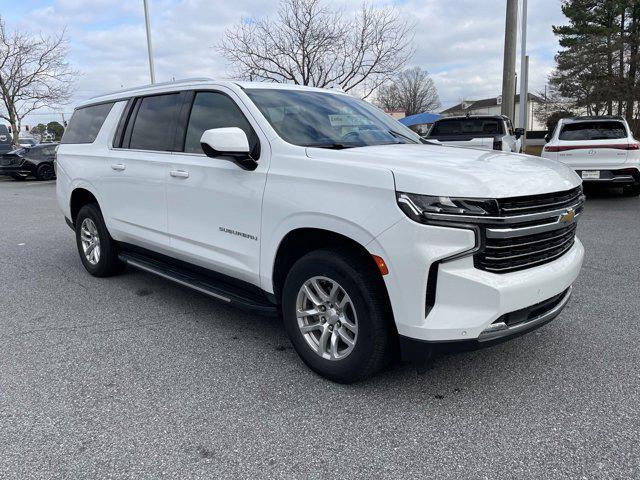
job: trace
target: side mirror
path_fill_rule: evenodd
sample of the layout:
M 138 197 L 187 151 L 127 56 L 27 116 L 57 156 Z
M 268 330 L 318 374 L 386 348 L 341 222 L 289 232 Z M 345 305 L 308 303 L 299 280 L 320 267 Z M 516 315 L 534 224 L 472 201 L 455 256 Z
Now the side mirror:
M 210 129 L 203 132 L 200 141 L 201 146 L 204 152 L 208 157 L 229 160 L 237 164 L 242 168 L 246 170 L 255 170 L 258 164 L 250 155 L 250 148 L 247 136 L 243 130 L 237 127 L 222 128 Z
M 516 138 L 518 138 L 518 139 L 525 135 L 525 131 L 524 128 L 516 128 L 515 131 Z
M 549 133 L 547 133 L 544 138 L 545 142 L 548 143 L 551 141 L 551 134 Z

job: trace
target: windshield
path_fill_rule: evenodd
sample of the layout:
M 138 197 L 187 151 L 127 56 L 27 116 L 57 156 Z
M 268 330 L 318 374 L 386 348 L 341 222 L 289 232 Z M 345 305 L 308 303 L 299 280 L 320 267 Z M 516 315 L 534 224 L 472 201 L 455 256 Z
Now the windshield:
M 423 143 L 419 136 L 401 124 L 366 102 L 346 95 L 312 91 L 269 89 L 247 89 L 246 93 L 259 109 L 279 135 L 287 142 L 301 146 L 339 149 L 344 148 L 403 143 Z
M 564 125 L 559 136 L 559 140 L 579 140 L 577 141 L 588 140 L 622 139 L 627 137 L 627 132 L 624 124 L 619 121 L 595 121 L 591 122 L 583 122 L 571 123 Z

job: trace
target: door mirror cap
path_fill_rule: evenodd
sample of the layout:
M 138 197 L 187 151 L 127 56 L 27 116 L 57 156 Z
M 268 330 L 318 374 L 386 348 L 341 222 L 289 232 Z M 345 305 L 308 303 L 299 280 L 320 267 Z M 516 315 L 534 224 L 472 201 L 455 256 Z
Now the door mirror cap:
M 216 158 L 233 161 L 242 168 L 248 170 L 254 170 L 257 166 L 257 162 L 250 156 L 250 147 L 246 133 L 241 129 L 237 127 L 228 127 L 226 128 L 217 128 L 204 131 L 200 139 L 200 143 L 204 153 L 211 158 Z
M 525 131 L 524 128 L 516 128 L 515 131 L 516 138 L 519 138 L 525 135 Z

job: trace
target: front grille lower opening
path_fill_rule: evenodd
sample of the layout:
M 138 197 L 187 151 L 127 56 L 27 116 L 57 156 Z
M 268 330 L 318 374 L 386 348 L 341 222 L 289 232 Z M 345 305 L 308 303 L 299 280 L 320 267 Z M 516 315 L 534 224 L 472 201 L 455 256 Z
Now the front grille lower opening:
M 526 308 L 511 312 L 503 315 L 493 322 L 494 324 L 503 323 L 510 327 L 523 323 L 525 323 L 536 319 L 551 311 L 559 305 L 567 294 L 568 290 L 568 289 L 555 296 Z

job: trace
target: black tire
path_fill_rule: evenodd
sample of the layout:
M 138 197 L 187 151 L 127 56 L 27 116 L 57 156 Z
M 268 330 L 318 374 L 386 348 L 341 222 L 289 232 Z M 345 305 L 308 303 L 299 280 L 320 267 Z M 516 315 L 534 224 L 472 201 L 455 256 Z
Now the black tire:
M 46 163 L 44 163 L 39 165 L 36 171 L 36 176 L 37 180 L 44 181 L 52 180 L 56 178 L 55 171 L 53 165 Z
M 623 187 L 623 195 L 629 197 L 631 197 L 640 196 L 640 185 L 630 185 L 632 186 L 627 186 Z
M 124 265 L 118 258 L 117 245 L 108 232 L 98 205 L 94 204 L 88 204 L 81 208 L 76 218 L 75 223 L 76 242 L 81 261 L 86 270 L 92 275 L 98 277 L 108 277 L 120 273 L 123 269 Z M 85 219 L 90 219 L 96 227 L 97 233 L 99 240 L 100 253 L 98 261 L 94 264 L 90 262 L 84 252 L 81 237 L 82 226 Z
M 286 278 L 282 294 L 282 310 L 285 329 L 295 349 L 302 359 L 312 370 L 329 379 L 341 383 L 352 383 L 369 377 L 386 365 L 392 359 L 396 341 L 388 299 L 380 273 L 363 258 L 346 250 L 328 249 L 314 251 L 302 257 L 293 265 Z M 298 294 L 305 283 L 314 277 L 326 277 L 338 283 L 351 299 L 357 319 L 357 337 L 351 352 L 344 358 L 337 360 L 329 360 L 317 354 L 307 342 L 299 327 L 296 313 Z

